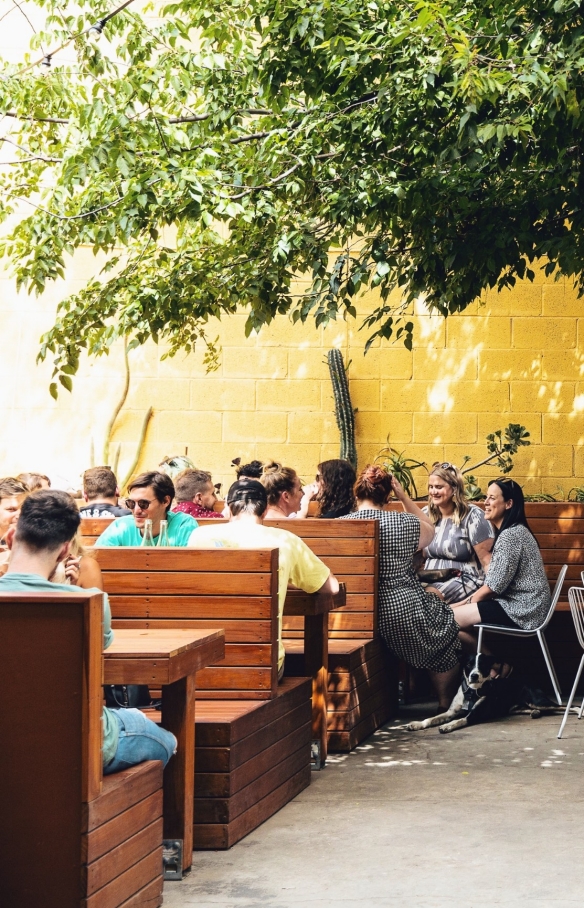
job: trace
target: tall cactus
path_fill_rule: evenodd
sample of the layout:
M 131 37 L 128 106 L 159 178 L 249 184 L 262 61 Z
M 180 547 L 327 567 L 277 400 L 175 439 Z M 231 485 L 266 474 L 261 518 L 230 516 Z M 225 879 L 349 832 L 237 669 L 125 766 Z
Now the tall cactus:
M 357 469 L 357 455 L 355 441 L 355 430 L 354 411 L 351 402 L 346 372 L 341 352 L 337 349 L 331 349 L 327 355 L 327 360 L 334 394 L 336 419 L 340 434 L 341 445 L 340 450 L 340 458 L 349 461 Z

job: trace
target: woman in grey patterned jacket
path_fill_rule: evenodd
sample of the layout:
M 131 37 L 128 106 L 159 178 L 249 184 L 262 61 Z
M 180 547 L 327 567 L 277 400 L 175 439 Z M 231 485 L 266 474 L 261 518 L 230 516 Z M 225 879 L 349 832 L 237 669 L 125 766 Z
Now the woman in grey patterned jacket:
M 507 479 L 496 479 L 489 484 L 485 505 L 485 515 L 495 528 L 495 543 L 490 564 L 483 585 L 461 602 L 453 605 L 456 620 L 461 629 L 460 636 L 462 643 L 472 649 L 476 649 L 476 631 L 473 626 L 478 623 L 501 625 L 531 630 L 537 628 L 545 619 L 551 603 L 550 590 L 538 545 L 527 523 L 522 489 L 515 481 Z

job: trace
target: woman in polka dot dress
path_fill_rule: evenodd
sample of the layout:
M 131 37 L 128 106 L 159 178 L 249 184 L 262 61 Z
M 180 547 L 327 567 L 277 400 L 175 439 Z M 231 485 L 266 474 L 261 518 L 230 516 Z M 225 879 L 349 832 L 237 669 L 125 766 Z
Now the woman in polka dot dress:
M 396 479 L 376 465 L 371 465 L 361 472 L 354 487 L 358 510 L 338 519 L 375 519 L 379 521 L 380 540 L 379 591 L 379 624 L 381 633 L 389 649 L 397 656 L 412 666 L 428 670 L 438 694 L 440 708 L 448 708 L 458 685 L 460 646 L 459 629 L 452 610 L 435 591 L 423 588 L 413 570 L 413 556 L 429 544 L 434 537 L 434 527 L 430 519 L 409 497 Z M 383 511 L 392 491 L 403 506 L 405 513 Z

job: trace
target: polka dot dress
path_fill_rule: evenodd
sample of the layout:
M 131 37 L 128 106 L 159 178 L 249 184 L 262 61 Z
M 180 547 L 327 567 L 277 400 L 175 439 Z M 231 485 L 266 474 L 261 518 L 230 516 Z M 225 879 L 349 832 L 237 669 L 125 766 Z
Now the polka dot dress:
M 381 634 L 389 648 L 394 654 L 416 668 L 423 668 L 438 672 L 445 672 L 455 667 L 459 662 L 460 644 L 458 636 L 459 628 L 450 607 L 434 594 L 426 593 L 413 571 L 412 560 L 419 544 L 420 530 L 419 520 L 411 514 L 386 512 L 375 509 L 364 509 L 338 519 L 377 519 L 380 525 L 379 605 L 379 626 Z

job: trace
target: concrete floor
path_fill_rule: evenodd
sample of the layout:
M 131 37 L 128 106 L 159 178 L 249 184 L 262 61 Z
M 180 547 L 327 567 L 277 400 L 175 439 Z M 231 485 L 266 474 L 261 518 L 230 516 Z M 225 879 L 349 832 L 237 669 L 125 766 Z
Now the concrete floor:
M 486 908 L 566 908 L 584 902 L 583 844 L 584 840 L 584 723 L 571 716 L 564 739 L 556 740 L 560 717 L 531 718 L 519 716 L 441 736 L 436 729 L 411 734 L 400 729 L 403 718 L 384 727 L 350 755 L 332 755 L 324 772 L 313 773 L 311 786 L 287 806 L 228 852 L 196 852 L 192 872 L 181 883 L 166 883 L 163 908 L 277 908 L 338 906 L 342 908 Z

